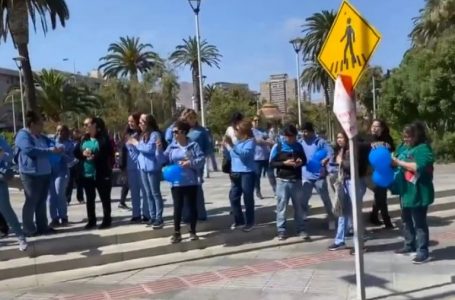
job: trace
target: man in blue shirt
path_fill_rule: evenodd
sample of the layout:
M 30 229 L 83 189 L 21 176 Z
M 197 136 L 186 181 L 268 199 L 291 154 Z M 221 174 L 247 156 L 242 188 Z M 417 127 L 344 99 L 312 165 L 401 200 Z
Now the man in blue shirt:
M 334 230 L 335 228 L 335 217 L 333 214 L 332 204 L 328 190 L 326 178 L 327 173 L 326 166 L 333 152 L 332 148 L 326 141 L 315 134 L 314 126 L 311 122 L 307 122 L 302 125 L 303 137 L 300 142 L 303 147 L 305 154 L 309 161 L 315 158 L 315 154 L 319 151 L 323 151 L 326 153 L 324 158 L 316 163 L 321 165 L 318 170 L 311 169 L 307 166 L 302 166 L 303 196 L 304 214 L 308 216 L 308 203 L 312 195 L 313 189 L 316 189 L 322 200 L 328 217 L 329 225 L 329 229 Z
M 294 218 L 298 233 L 303 240 L 310 240 L 310 236 L 306 230 L 303 216 L 302 173 L 302 166 L 305 165 L 307 160 L 302 146 L 297 140 L 297 128 L 293 125 L 287 125 L 283 130 L 283 140 L 278 142 L 271 150 L 270 161 L 270 166 L 277 169 L 277 185 L 276 189 L 277 207 L 277 222 L 278 240 L 284 240 L 287 238 L 286 231 L 286 210 L 290 198 L 292 202 L 294 210 Z

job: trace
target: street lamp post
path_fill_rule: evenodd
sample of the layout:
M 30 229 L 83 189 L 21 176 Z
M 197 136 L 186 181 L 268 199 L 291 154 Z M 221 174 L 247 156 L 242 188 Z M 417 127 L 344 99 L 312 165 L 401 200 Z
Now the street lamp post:
M 73 74 L 76 75 L 76 67 L 75 60 L 73 60 Z M 65 62 L 69 62 L 71 60 L 68 58 L 63 58 L 64 63 Z
M 19 74 L 20 88 L 21 101 L 22 111 L 22 126 L 24 129 L 25 125 L 25 114 L 24 95 L 23 87 L 22 72 L 22 62 L 26 60 L 27 59 L 22 56 L 20 56 L 18 57 L 13 58 L 13 59 L 15 62 L 18 69 Z
M 5 102 L 6 104 L 9 97 L 10 98 L 11 98 L 12 111 L 13 119 L 13 127 L 14 135 L 16 134 L 17 130 L 16 121 L 15 104 L 14 93 L 11 93 L 10 95 L 6 97 Z
M 303 45 L 303 43 L 302 39 L 297 38 L 290 41 L 292 45 L 296 54 L 297 77 L 297 89 L 298 95 L 297 99 L 298 103 L 298 119 L 299 127 L 303 126 L 302 125 L 301 97 L 300 66 L 300 53 L 302 49 Z
M 373 118 L 376 119 L 377 117 L 377 111 L 376 94 L 376 86 L 374 74 L 373 74 L 372 78 L 372 82 L 373 88 L 372 86 L 373 102 Z
M 200 34 L 199 15 L 201 3 L 201 0 L 188 0 L 189 3 L 195 15 L 196 33 L 197 50 L 198 60 L 199 85 L 200 93 L 200 106 L 201 122 L 203 127 L 205 127 L 205 116 L 204 101 L 204 97 L 202 68 L 201 56 L 200 41 Z

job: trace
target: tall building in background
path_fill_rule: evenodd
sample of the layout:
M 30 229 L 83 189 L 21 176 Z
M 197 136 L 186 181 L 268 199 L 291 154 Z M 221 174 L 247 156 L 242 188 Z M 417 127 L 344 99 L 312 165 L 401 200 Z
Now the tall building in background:
M 281 113 L 288 114 L 288 106 L 290 101 L 296 101 L 298 98 L 297 80 L 289 78 L 287 74 L 278 74 L 276 75 L 271 75 L 269 81 L 261 83 L 260 94 L 260 100 L 270 102 L 273 104 L 277 105 Z

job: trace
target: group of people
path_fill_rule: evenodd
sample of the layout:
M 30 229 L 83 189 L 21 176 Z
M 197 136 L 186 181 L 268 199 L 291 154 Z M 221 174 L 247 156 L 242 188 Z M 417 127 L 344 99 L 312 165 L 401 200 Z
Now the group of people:
M 5 200 L 0 201 L 0 223 L 7 223 L 19 238 L 19 250 L 27 250 L 26 237 L 54 233 L 56 227 L 68 225 L 68 206 L 75 181 L 77 188 L 77 200 L 82 203 L 85 194 L 87 217 L 86 230 L 94 229 L 97 225 L 95 202 L 97 191 L 103 207 L 103 217 L 99 229 L 111 227 L 111 196 L 113 169 L 116 162 L 115 151 L 121 154 L 117 164 L 127 179 L 122 195 L 131 191 L 132 223 L 144 223 L 156 230 L 163 228 L 163 198 L 161 194 L 162 169 L 167 165 L 179 165 L 181 170 L 180 179 L 171 183 L 171 192 L 174 205 L 174 233 L 171 238 L 172 244 L 182 241 L 181 221 L 190 225 L 190 240 L 197 240 L 197 222 L 207 220 L 203 188 L 205 163 L 213 156 L 213 141 L 208 130 L 198 124 L 198 114 L 193 109 L 185 109 L 175 116 L 173 123 L 162 133 L 153 115 L 136 113 L 129 116 L 125 132 L 117 144 L 110 138 L 104 121 L 98 117 L 87 118 L 84 122 L 85 133 L 80 136 L 76 130 L 73 136 L 67 126 L 59 124 L 54 139 L 43 134 L 43 121 L 40 115 L 29 111 L 26 116 L 26 126 L 16 134 L 14 152 L 5 141 L 0 139 L 0 192 Z M 286 212 L 289 200 L 293 203 L 295 225 L 299 236 L 306 241 L 310 240 L 311 229 L 307 220 L 309 213 L 309 201 L 315 188 L 321 198 L 326 212 L 328 228 L 336 231 L 335 239 L 329 250 L 346 248 L 346 237 L 352 234 L 352 210 L 351 201 L 354 190 L 350 176 L 350 152 L 348 138 L 344 132 L 338 132 L 334 147 L 323 137 L 317 134 L 312 123 L 307 122 L 299 129 L 293 125 L 284 125 L 280 131 L 273 127 L 268 130 L 261 130 L 259 117 L 246 118 L 240 113 L 235 113 L 222 141 L 223 159 L 222 170 L 230 175 L 231 187 L 228 195 L 233 219 L 231 230 L 241 227 L 244 232 L 253 231 L 255 223 L 255 197 L 262 200 L 261 177 L 266 173 L 277 200 L 276 216 L 277 236 L 280 241 L 287 238 Z M 429 233 L 426 221 L 427 209 L 434 199 L 433 176 L 433 154 L 423 125 L 417 122 L 405 127 L 402 144 L 396 148 L 384 121 L 376 120 L 372 123 L 370 138 L 358 143 L 358 194 L 362 200 L 368 186 L 373 189 L 375 200 L 369 220 L 375 225 L 384 224 L 385 228 L 393 229 L 387 206 L 387 188 L 371 185 L 368 157 L 371 150 L 378 147 L 385 147 L 391 152 L 395 174 L 393 191 L 400 196 L 405 234 L 405 247 L 397 252 L 403 254 L 418 251 L 413 263 L 421 263 L 429 259 L 428 246 Z M 7 184 L 13 162 L 17 164 L 25 194 L 21 225 L 10 204 Z M 309 164 L 322 149 L 324 154 L 317 169 L 310 168 Z M 336 197 L 334 206 L 329 193 L 329 185 L 334 188 Z M 242 196 L 245 209 L 243 214 L 241 202 Z M 48 209 L 52 221 L 48 223 Z
M 297 233 L 305 241 L 311 241 L 309 224 L 306 219 L 309 213 L 309 202 L 314 188 L 321 197 L 326 212 L 329 229 L 336 230 L 334 242 L 330 245 L 329 250 L 334 251 L 346 248 L 346 238 L 353 234 L 352 209 L 351 199 L 355 190 L 362 201 L 368 187 L 374 191 L 374 202 L 369 221 L 374 225 L 383 225 L 387 229 L 394 229 L 388 210 L 387 195 L 389 188 L 400 197 L 405 244 L 404 248 L 397 250 L 396 254 L 414 254 L 413 263 L 418 264 L 425 262 L 429 259 L 428 244 L 429 232 L 426 220 L 428 207 L 434 200 L 433 173 L 434 158 L 424 124 L 417 121 L 403 128 L 401 145 L 396 150 L 388 127 L 383 120 L 374 120 L 371 127 L 371 133 L 368 138 L 359 140 L 357 154 L 359 179 L 356 188 L 352 184 L 350 166 L 350 150 L 348 136 L 342 131 L 337 134 L 334 148 L 323 137 L 316 134 L 313 124 L 308 122 L 303 125 L 300 132 L 294 125 L 285 125 L 278 136 L 269 131 L 260 130 L 257 125 L 259 118 L 245 119 L 238 113 L 232 120 L 232 125 L 227 129 L 223 144 L 224 151 L 223 170 L 230 175 L 231 187 L 229 195 L 234 222 L 231 229 L 243 226 L 244 231 L 249 232 L 254 224 L 255 189 L 257 198 L 261 199 L 260 180 L 265 169 L 277 201 L 276 214 L 277 238 L 281 240 L 287 239 L 286 210 L 290 199 L 292 202 Z M 371 179 L 372 168 L 369 163 L 370 152 L 377 147 L 385 147 L 390 153 L 394 170 L 394 183 L 388 188 L 375 185 Z M 319 169 L 309 168 L 307 164 L 322 150 L 326 157 L 318 158 Z M 334 206 L 329 194 L 328 181 L 335 192 Z M 240 201 L 243 194 L 245 214 L 242 213 Z

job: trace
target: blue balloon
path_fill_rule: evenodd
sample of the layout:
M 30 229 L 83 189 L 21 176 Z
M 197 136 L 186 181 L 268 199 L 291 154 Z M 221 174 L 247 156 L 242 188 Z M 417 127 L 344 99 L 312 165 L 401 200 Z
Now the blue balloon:
M 60 163 L 61 159 L 61 155 L 57 154 L 50 154 L 49 157 L 49 161 L 51 165 L 52 166 L 56 166 Z
M 171 183 L 177 183 L 181 181 L 182 173 L 182 168 L 178 165 L 175 164 L 171 165 L 164 167 L 162 171 L 164 180 L 165 180 Z
M 306 169 L 308 172 L 315 173 L 319 173 L 321 170 L 322 166 L 320 160 L 316 160 L 312 159 L 308 161 L 306 165 Z
M 381 169 L 382 170 L 386 169 L 386 170 L 390 168 L 392 161 L 391 154 L 387 148 L 383 147 L 379 147 L 370 151 L 369 156 L 369 161 L 372 166 L 375 170 Z
M 386 172 L 382 172 L 374 171 L 372 176 L 372 180 L 375 185 L 380 187 L 387 188 L 392 185 L 392 184 L 394 181 L 394 173 L 393 169 L 390 168 L 390 170 Z

